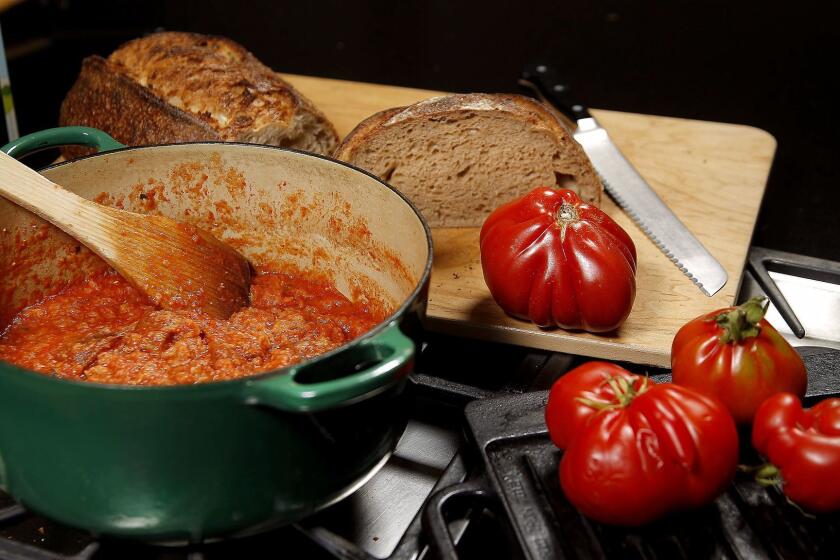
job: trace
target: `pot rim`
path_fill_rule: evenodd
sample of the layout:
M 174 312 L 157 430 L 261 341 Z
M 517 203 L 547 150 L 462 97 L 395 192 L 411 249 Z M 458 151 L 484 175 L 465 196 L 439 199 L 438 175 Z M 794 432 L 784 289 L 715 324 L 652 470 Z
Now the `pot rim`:
M 40 172 L 115 153 L 131 151 L 139 151 L 164 147 L 209 145 L 226 147 L 233 146 L 289 152 L 325 161 L 329 163 L 349 168 L 368 177 L 394 193 L 410 208 L 420 221 L 426 238 L 427 258 L 422 272 L 413 290 L 393 312 L 364 334 L 333 349 L 305 360 L 280 368 L 232 379 L 189 384 L 163 385 L 136 385 L 83 381 L 55 377 L 18 366 L 9 362 L 0 361 L 0 366 L 4 366 L 19 374 L 36 376 L 42 379 L 57 383 L 97 390 L 115 390 L 151 393 L 169 393 L 206 390 L 213 391 L 239 384 L 291 373 L 294 369 L 330 358 L 379 334 L 398 320 L 415 301 L 428 282 L 431 273 L 433 256 L 433 246 L 431 230 L 425 218 L 414 203 L 397 189 L 372 173 L 356 166 L 328 156 L 292 148 L 243 142 L 207 141 L 168 143 L 139 146 L 129 146 L 83 156 L 69 160 L 51 164 L 37 170 Z

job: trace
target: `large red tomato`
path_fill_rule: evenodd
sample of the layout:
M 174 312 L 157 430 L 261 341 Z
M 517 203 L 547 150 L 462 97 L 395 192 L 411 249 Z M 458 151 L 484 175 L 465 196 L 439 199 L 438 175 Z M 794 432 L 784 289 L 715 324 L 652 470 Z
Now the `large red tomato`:
M 558 326 L 563 328 L 602 332 L 614 330 L 622 324 L 629 314 L 635 297 L 636 249 L 629 235 L 606 214 L 594 206 L 585 203 L 571 190 L 539 187 L 521 198 L 499 207 L 485 221 L 480 234 L 481 260 L 485 281 L 493 297 L 503 310 L 516 317 L 530 320 L 542 327 Z
M 763 298 L 753 298 L 741 306 L 717 310 L 690 321 L 677 332 L 672 344 L 672 382 L 715 396 L 723 402 L 738 423 L 750 423 L 760 403 L 777 392 L 790 392 L 801 398 L 806 394 L 807 374 L 802 359 L 792 346 L 763 318 L 766 311 L 766 304 Z
M 613 364 L 591 361 L 567 373 L 556 382 L 550 393 L 546 411 L 546 420 L 552 440 L 565 450 L 560 463 L 560 484 L 568 500 L 588 517 L 605 523 L 634 526 L 650 522 L 670 511 L 693 508 L 711 501 L 725 489 L 735 475 L 738 462 L 738 437 L 734 421 L 723 405 L 714 399 L 687 388 L 671 384 L 654 384 L 645 377 L 634 375 Z
M 752 431 L 753 446 L 772 463 L 758 471 L 765 482 L 780 482 L 785 495 L 800 506 L 820 513 L 840 510 L 840 432 L 840 398 L 833 398 L 822 401 L 810 409 L 803 409 L 799 398 L 789 392 L 775 395 L 763 403 L 756 413 Z

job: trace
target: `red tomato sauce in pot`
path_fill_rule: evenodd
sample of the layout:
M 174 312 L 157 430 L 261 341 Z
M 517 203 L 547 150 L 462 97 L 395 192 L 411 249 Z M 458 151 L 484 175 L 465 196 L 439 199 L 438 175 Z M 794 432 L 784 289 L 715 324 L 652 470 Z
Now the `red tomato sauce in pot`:
M 312 275 L 261 270 L 252 281 L 251 305 L 235 313 L 228 320 L 219 320 L 195 310 L 166 311 L 158 309 L 114 271 L 108 271 L 77 280 L 55 294 L 22 310 L 0 335 L 0 359 L 39 372 L 61 378 L 94 382 L 139 385 L 190 384 L 232 379 L 287 366 L 326 352 L 365 333 L 388 315 L 374 305 L 347 300 L 328 280 Z

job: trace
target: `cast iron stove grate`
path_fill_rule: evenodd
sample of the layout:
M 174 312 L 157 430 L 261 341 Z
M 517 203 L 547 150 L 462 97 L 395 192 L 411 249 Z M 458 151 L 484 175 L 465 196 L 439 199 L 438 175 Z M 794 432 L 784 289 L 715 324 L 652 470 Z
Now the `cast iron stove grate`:
M 729 490 L 712 504 L 697 511 L 671 515 L 661 521 L 639 529 L 623 529 L 592 522 L 580 514 L 563 496 L 558 480 L 558 465 L 561 454 L 550 441 L 544 422 L 544 409 L 548 392 L 541 391 L 470 402 L 466 408 L 467 423 L 485 469 L 483 476 L 443 490 L 432 497 L 423 517 L 438 556 L 449 559 L 458 557 L 445 521 L 451 504 L 458 503 L 461 508 L 497 508 L 514 536 L 509 551 L 498 556 L 532 559 L 636 558 L 641 559 L 717 558 L 721 559 L 784 558 L 809 559 L 840 557 L 840 513 L 809 517 L 788 502 L 779 490 L 762 488 L 747 476 L 739 476 Z M 821 348 L 800 348 L 809 372 L 809 392 L 806 402 L 840 394 L 840 352 Z M 759 459 L 746 445 L 741 461 L 746 464 L 759 464 Z M 661 375 L 654 378 L 664 382 L 668 376 Z

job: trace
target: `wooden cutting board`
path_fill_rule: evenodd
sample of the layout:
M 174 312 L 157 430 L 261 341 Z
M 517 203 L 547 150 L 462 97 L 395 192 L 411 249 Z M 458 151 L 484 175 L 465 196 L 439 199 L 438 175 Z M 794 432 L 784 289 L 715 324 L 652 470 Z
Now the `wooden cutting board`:
M 631 234 L 638 251 L 637 295 L 632 312 L 623 326 L 611 336 L 543 329 L 505 315 L 491 298 L 482 277 L 477 228 L 433 230 L 434 260 L 426 326 L 430 330 L 607 359 L 670 367 L 670 342 L 680 326 L 700 314 L 733 304 L 776 146 L 774 138 L 766 131 L 746 126 L 596 110 L 592 111 L 619 147 L 660 196 L 728 271 L 729 281 L 712 299 L 706 296 L 667 259 L 605 194 L 602 208 Z M 442 93 L 431 91 L 299 76 L 286 77 L 319 107 L 336 126 L 342 137 L 364 118 L 383 109 L 409 104 Z

